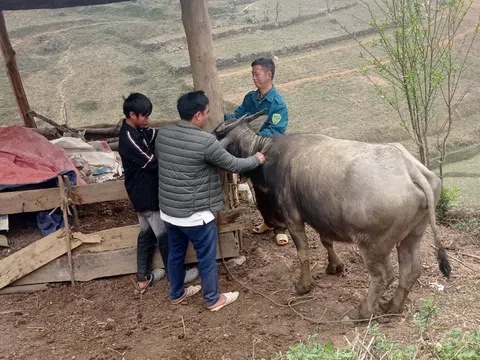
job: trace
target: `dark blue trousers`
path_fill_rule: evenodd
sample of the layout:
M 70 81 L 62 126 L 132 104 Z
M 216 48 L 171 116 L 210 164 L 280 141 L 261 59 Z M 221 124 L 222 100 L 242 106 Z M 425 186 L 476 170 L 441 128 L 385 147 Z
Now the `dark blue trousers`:
M 167 273 L 170 286 L 170 299 L 175 300 L 179 298 L 184 294 L 185 260 L 186 253 L 189 242 L 191 241 L 196 252 L 198 263 L 199 274 L 202 282 L 202 291 L 207 307 L 214 305 L 219 299 L 218 277 L 216 260 L 217 248 L 217 228 L 214 220 L 207 224 L 191 227 L 180 227 L 166 222 L 169 248 Z

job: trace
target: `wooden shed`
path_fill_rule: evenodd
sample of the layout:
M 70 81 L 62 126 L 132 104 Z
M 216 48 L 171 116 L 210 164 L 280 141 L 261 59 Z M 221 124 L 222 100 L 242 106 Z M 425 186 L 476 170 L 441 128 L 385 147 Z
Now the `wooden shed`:
M 0 261 L 0 293 L 40 290 L 46 288 L 46 283 L 68 281 L 87 281 L 101 277 L 136 273 L 136 240 L 139 229 L 138 225 L 110 229 L 86 235 L 71 229 L 68 226 L 16 252 Z M 213 130 L 223 119 L 223 102 L 216 65 L 210 24 L 205 0 L 180 0 L 183 22 L 188 44 L 195 90 L 200 89 L 205 91 L 210 100 L 210 118 L 207 130 Z M 4 215 L 49 210 L 59 207 L 63 209 L 65 219 L 70 209 L 75 213 L 75 207 L 87 204 L 128 199 L 122 180 L 79 186 L 70 186 L 59 176 L 59 187 L 55 188 L 0 193 L 0 214 Z M 26 127 L 35 128 L 36 124 L 34 118 L 35 112 L 30 109 L 15 59 L 15 52 L 10 42 L 3 12 L 8 10 L 53 9 L 78 6 L 88 6 L 121 2 L 126 0 L 0 0 L 0 43 L 8 74 L 22 118 Z M 223 224 L 219 228 L 219 250 L 216 258 L 225 258 L 237 256 L 240 250 L 243 224 L 231 221 L 239 211 L 231 210 L 228 199 L 228 183 L 224 180 L 224 189 L 226 208 Z M 187 253 L 187 262 L 195 262 L 196 258 L 192 247 Z M 163 266 L 159 255 L 154 258 L 154 266 Z M 227 179 L 224 173 L 222 179 Z

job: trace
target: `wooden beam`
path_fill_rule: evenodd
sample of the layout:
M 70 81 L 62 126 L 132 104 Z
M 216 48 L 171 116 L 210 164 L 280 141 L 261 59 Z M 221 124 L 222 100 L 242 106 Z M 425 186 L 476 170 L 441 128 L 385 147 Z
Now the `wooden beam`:
M 82 6 L 86 6 L 125 2 L 132 0 L 0 0 L 0 10 L 19 10 L 42 9 L 54 9 L 71 7 Z
M 22 293 L 33 293 L 35 292 L 48 290 L 48 284 L 43 283 L 45 284 L 33 284 L 29 285 L 13 286 L 8 286 L 0 290 L 0 295 L 4 295 Z
M 59 188 L 44 189 L 20 191 L 0 192 L 0 214 L 5 215 L 20 213 L 49 210 L 61 206 L 61 201 Z M 123 180 L 116 180 L 103 183 L 76 186 L 72 186 L 71 190 L 73 203 L 77 205 L 81 205 L 109 201 L 124 200 L 128 199 Z M 223 211 L 219 213 L 220 219 L 220 224 L 233 223 L 247 208 L 237 208 L 235 209 Z
M 89 281 L 100 278 L 131 274 L 136 274 L 136 247 L 132 247 L 108 251 L 96 252 L 88 252 L 84 245 L 73 251 L 73 257 L 75 281 Z M 70 281 L 70 276 L 67 257 L 62 256 L 15 282 L 14 285 L 25 285 L 42 283 L 65 282 Z M 238 256 L 240 251 L 238 239 L 234 238 L 233 233 L 228 233 L 219 235 L 224 259 Z M 197 259 L 193 248 L 190 243 L 187 251 L 186 264 L 196 263 Z M 158 252 L 155 252 L 153 263 L 154 268 L 159 268 L 164 267 L 161 257 Z M 222 257 L 218 248 L 217 255 L 217 259 L 221 259 Z
M 59 188 L 51 188 L 49 189 L 44 189 L 23 191 L 3 192 L 0 193 L 0 214 L 5 215 L 28 212 L 40 211 L 53 209 L 60 206 L 61 202 Z M 128 199 L 123 180 L 116 180 L 103 183 L 85 185 L 72 187 L 72 192 L 74 195 L 73 201 L 75 205 L 90 204 L 99 202 L 121 200 Z
M 86 244 L 82 247 L 82 251 L 95 252 L 102 252 L 123 249 L 132 247 L 136 247 L 138 234 L 140 230 L 139 225 L 132 225 L 99 231 L 94 233 L 95 234 L 102 238 L 102 242 L 98 243 Z M 247 228 L 246 223 L 233 223 L 231 224 L 226 224 L 218 226 L 218 233 L 222 236 L 225 234 L 240 230 Z
M 212 37 L 211 27 L 205 0 L 180 0 L 182 15 L 182 20 L 186 35 L 192 72 L 194 87 L 197 90 L 204 90 L 209 100 L 209 121 L 205 129 L 206 131 L 211 132 L 223 121 L 224 113 L 224 108 L 222 92 L 218 75 Z
M 68 251 L 62 239 L 65 236 L 63 228 L 35 242 L 5 258 L 0 261 L 0 289 L 19 279 L 63 255 Z M 86 235 L 79 233 L 74 233 L 71 243 L 72 250 L 85 242 L 100 242 L 100 238 L 95 235 Z
M 102 183 L 85 185 L 81 186 L 77 186 L 72 188 L 72 192 L 75 194 L 74 203 L 78 205 L 95 203 L 107 201 L 123 200 L 128 199 L 128 196 L 125 189 L 124 180 L 116 180 Z
M 30 113 L 30 109 L 26 95 L 23 86 L 15 57 L 16 54 L 10 42 L 2 9 L 7 9 L 2 6 L 0 8 L 0 46 L 6 65 L 8 77 L 12 86 L 19 110 L 22 118 L 26 127 L 35 128 L 37 127 L 35 121 Z

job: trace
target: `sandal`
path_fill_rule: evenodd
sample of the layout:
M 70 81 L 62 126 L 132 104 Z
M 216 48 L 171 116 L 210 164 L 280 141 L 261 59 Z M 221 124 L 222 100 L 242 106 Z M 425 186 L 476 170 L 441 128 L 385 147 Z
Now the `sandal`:
M 184 294 L 180 297 L 178 299 L 172 300 L 171 301 L 172 304 L 177 305 L 184 301 L 186 299 L 196 294 L 201 290 L 201 286 L 199 285 L 195 285 L 197 286 L 190 286 L 184 289 Z
M 163 269 L 154 269 L 148 276 L 147 280 L 147 284 L 143 287 L 139 287 L 138 282 L 135 283 L 135 286 L 134 295 L 141 295 L 150 287 L 163 278 L 166 274 L 165 270 Z
M 207 308 L 211 311 L 217 311 L 230 304 L 237 300 L 237 299 L 239 296 L 239 292 L 230 292 L 226 293 L 222 293 L 226 300 L 223 304 Z
M 253 232 L 257 234 L 263 234 L 264 232 L 273 230 L 273 228 L 264 223 L 261 223 L 263 224 L 257 226 L 252 229 Z
M 288 236 L 285 234 L 278 234 L 275 236 L 275 240 L 277 244 L 277 245 L 282 246 L 287 245 L 289 242 Z
M 138 282 L 135 283 L 135 287 L 134 294 L 135 296 L 140 295 L 141 295 L 149 288 L 153 281 L 153 276 L 149 276 L 147 282 L 147 283 L 144 287 L 140 287 L 138 284 Z

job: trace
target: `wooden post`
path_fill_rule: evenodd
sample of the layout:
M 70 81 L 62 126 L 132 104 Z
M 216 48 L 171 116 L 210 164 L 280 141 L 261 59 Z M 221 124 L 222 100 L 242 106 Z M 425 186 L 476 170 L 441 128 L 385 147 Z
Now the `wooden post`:
M 210 132 L 223 121 L 224 111 L 223 98 L 217 71 L 216 58 L 214 52 L 211 28 L 205 0 L 180 0 L 182 15 L 182 20 L 186 35 L 194 85 L 195 90 L 204 90 L 210 101 L 209 108 L 209 122 L 205 130 Z
M 77 231 L 80 231 L 80 225 L 77 208 L 75 203 L 76 202 L 72 201 L 72 211 L 74 219 L 74 224 Z M 67 175 L 63 177 L 64 181 L 64 184 L 67 186 L 68 198 L 73 200 L 74 196 L 75 196 L 73 190 L 71 182 Z
M 0 45 L 6 65 L 8 76 L 14 92 L 21 116 L 23 119 L 26 127 L 35 128 L 37 127 L 33 117 L 30 113 L 30 109 L 18 69 L 15 57 L 15 52 L 11 44 L 9 39 L 4 16 L 2 10 L 0 10 Z
M 61 206 L 63 214 L 64 224 L 65 237 L 69 267 L 71 284 L 73 287 L 74 283 L 74 272 L 72 256 L 72 249 L 71 242 L 72 238 L 70 229 L 68 221 L 68 207 L 69 203 L 68 192 L 63 179 L 60 175 L 57 177 L 59 183 L 61 199 Z

